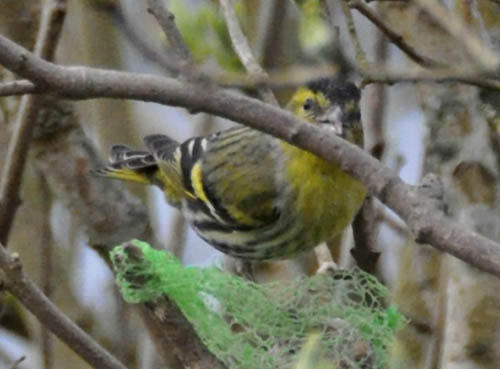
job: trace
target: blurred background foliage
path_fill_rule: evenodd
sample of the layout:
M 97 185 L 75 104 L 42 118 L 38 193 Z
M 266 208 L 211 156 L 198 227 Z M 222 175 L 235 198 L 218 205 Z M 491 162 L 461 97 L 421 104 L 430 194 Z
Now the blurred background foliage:
M 87 168 L 105 156 L 114 142 L 141 147 L 143 135 L 161 132 L 181 140 L 223 128 L 235 123 L 201 114 L 192 115 L 181 109 L 131 101 L 95 100 L 68 103 L 72 112 L 72 135 L 59 135 L 56 141 L 36 139 L 23 182 L 21 203 L 8 247 L 19 253 L 27 271 L 70 317 L 130 367 L 144 369 L 164 367 L 145 328 L 117 293 L 110 269 L 95 250 L 96 240 L 106 237 L 90 219 L 102 216 L 101 210 L 91 211 L 96 202 L 77 202 L 74 189 L 88 184 L 85 170 L 80 169 L 74 177 L 61 175 L 55 168 Z M 362 112 L 367 141 L 365 146 L 406 181 L 415 184 L 429 171 L 439 173 L 445 184 L 448 215 L 459 223 L 500 242 L 500 137 L 499 92 L 457 83 L 375 84 L 363 87 Z M 392 368 L 497 368 L 500 361 L 500 301 L 498 280 L 432 248 L 414 244 L 402 222 L 378 203 L 376 244 L 381 253 L 375 273 L 392 290 L 392 301 L 411 320 L 392 349 Z M 278 99 L 283 105 L 294 88 L 310 78 L 335 74 L 359 83 L 363 80 L 354 68 L 362 63 L 350 36 L 342 1 L 239 0 L 234 3 L 240 22 L 261 65 L 266 69 Z M 171 50 L 157 23 L 147 11 L 145 0 L 68 0 L 68 13 L 56 61 L 68 65 L 84 65 L 145 73 L 171 75 Z M 240 89 L 253 97 L 256 93 L 234 52 L 217 0 L 171 0 L 166 2 L 203 72 L 229 88 Z M 122 194 L 119 200 L 149 220 L 131 228 L 152 243 L 173 251 L 186 264 L 236 266 L 189 231 L 179 214 L 165 205 L 159 190 L 120 184 L 109 191 Z M 58 367 L 89 368 L 86 364 L 56 339 L 50 339 L 43 327 L 8 294 L 0 294 L 0 367 L 7 367 L 21 355 L 28 357 L 18 368 L 54 368 Z M 474 68 L 474 57 L 465 52 L 461 40 L 451 36 L 427 13 L 408 1 L 373 1 L 368 5 L 416 50 L 448 67 Z M 446 6 L 495 51 L 500 47 L 500 7 L 495 0 L 448 0 Z M 416 69 L 415 65 L 358 12 L 352 14 L 362 49 L 375 70 Z M 0 0 L 0 33 L 31 49 L 34 43 L 41 5 L 40 0 Z M 295 260 L 258 264 L 257 273 L 260 281 L 283 279 L 314 272 L 317 266 L 314 256 L 304 255 Z M 2 166 L 19 103 L 18 97 L 0 98 L 0 162 Z M 352 235 L 349 231 L 337 247 L 336 262 L 342 267 L 352 266 Z M 0 68 L 0 80 L 9 82 L 16 77 Z M 121 215 L 112 205 L 99 205 Z M 74 152 L 75 139 L 84 150 Z M 169 366 L 175 368 L 177 364 L 173 359 Z

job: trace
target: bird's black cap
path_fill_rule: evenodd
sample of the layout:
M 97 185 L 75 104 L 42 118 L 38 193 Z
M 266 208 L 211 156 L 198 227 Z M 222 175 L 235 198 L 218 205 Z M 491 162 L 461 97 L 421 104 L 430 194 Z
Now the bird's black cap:
M 360 99 L 360 91 L 354 83 L 333 78 L 319 78 L 321 79 L 314 80 L 308 83 L 308 87 L 315 92 L 319 91 L 323 93 L 329 100 L 334 101 L 341 104 L 352 100 L 359 101 Z

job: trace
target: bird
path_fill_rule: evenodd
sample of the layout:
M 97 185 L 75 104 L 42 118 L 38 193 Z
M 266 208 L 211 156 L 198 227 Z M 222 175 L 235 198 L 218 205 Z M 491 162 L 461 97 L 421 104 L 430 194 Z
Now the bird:
M 108 165 L 95 169 L 94 175 L 158 186 L 164 193 L 167 202 L 180 210 L 196 233 L 209 244 L 224 253 L 243 260 L 254 261 L 291 258 L 337 236 L 347 228 L 360 208 L 366 195 L 366 188 L 360 181 L 342 170 L 338 164 L 328 161 L 278 138 L 245 126 L 238 126 L 204 136 L 190 138 L 181 143 L 163 134 L 148 135 L 144 139 L 146 150 L 136 150 L 124 145 L 112 146 Z M 330 77 L 310 81 L 296 90 L 286 108 L 305 121 L 331 131 L 350 142 L 362 147 L 363 137 L 360 108 L 360 90 L 351 82 Z

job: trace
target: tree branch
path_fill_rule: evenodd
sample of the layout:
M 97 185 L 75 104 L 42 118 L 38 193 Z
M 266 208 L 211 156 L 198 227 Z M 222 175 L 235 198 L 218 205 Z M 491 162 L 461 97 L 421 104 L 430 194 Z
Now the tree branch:
M 491 240 L 450 221 L 428 204 L 428 199 L 418 193 L 418 189 L 405 183 L 388 168 L 355 146 L 345 141 L 329 131 L 302 121 L 291 113 L 239 94 L 212 86 L 202 89 L 198 85 L 187 82 L 182 83 L 174 79 L 144 74 L 137 74 L 81 67 L 64 67 L 42 60 L 23 48 L 0 35 L 0 63 L 12 71 L 41 85 L 47 89 L 65 96 L 80 99 L 103 97 L 132 99 L 188 108 L 192 110 L 201 111 L 231 119 L 282 139 L 330 161 L 338 163 L 342 169 L 356 177 L 366 184 L 369 191 L 398 214 L 407 224 L 418 242 L 428 243 L 441 250 L 449 253 L 480 269 L 500 276 L 500 245 Z
M 374 199 L 369 196 L 365 199 L 362 207 L 356 216 L 352 224 L 353 230 L 354 246 L 351 250 L 351 254 L 360 268 L 374 275 L 381 252 L 377 243 L 379 227 L 378 216 L 379 210 L 376 208 Z M 372 148 L 367 148 L 365 143 L 365 150 L 369 151 L 375 158 L 382 160 L 385 148 L 385 129 L 384 121 L 387 102 L 386 97 L 386 87 L 381 84 L 377 84 L 372 92 L 369 108 L 368 121 L 365 121 L 365 132 L 374 140 Z M 383 33 L 378 33 L 374 46 L 375 63 L 385 67 L 388 50 L 388 41 Z
M 283 52 L 283 41 L 284 39 L 280 34 L 284 29 L 286 23 L 288 10 L 287 8 L 289 4 L 287 0 L 274 0 L 260 3 L 258 18 L 263 22 L 259 24 L 259 29 L 255 46 L 257 58 L 266 69 L 276 69 L 277 59 Z
M 195 61 L 184 39 L 175 22 L 175 17 L 165 6 L 163 1 L 159 0 L 147 0 L 148 10 L 156 19 L 166 36 L 169 43 L 174 51 L 176 60 L 180 68 L 180 72 L 188 76 L 194 77 L 192 72 L 195 68 Z
M 253 81 L 259 84 L 267 82 L 269 77 L 265 71 L 259 65 L 253 55 L 249 45 L 247 39 L 243 33 L 239 24 L 236 13 L 233 8 L 230 0 L 220 0 L 221 5 L 232 42 L 233 48 Z M 261 98 L 266 102 L 273 105 L 278 106 L 278 103 L 273 93 L 269 87 L 265 86 L 258 88 Z
M 185 368 L 200 369 L 204 368 L 217 369 L 226 369 L 226 367 L 216 356 L 209 351 L 196 332 L 193 326 L 184 315 L 175 302 L 171 300 L 168 296 L 163 296 L 155 300 L 139 305 L 139 311 L 150 332 L 155 343 L 161 353 L 173 352 Z M 125 257 L 115 257 L 114 264 L 115 270 L 126 267 L 129 262 L 140 262 L 143 258 L 142 250 L 130 242 L 124 246 Z M 147 278 L 135 278 L 132 275 L 130 282 L 140 289 L 147 280 Z
M 496 71 L 500 65 L 500 56 L 489 47 L 483 43 L 483 41 L 471 32 L 469 28 L 455 15 L 450 12 L 445 6 L 435 0 L 415 0 L 416 4 L 423 9 L 443 27 L 449 34 L 453 36 L 462 43 L 470 57 L 479 63 L 481 67 L 486 68 L 487 71 Z
M 358 71 L 364 78 L 362 84 L 364 86 L 375 83 L 388 84 L 390 85 L 398 83 L 419 83 L 423 82 L 432 83 L 461 83 L 495 91 L 500 91 L 500 82 L 492 79 L 482 78 L 475 73 L 450 70 L 440 70 L 426 71 L 409 69 L 409 70 L 390 72 L 381 71 L 373 72 Z M 337 71 L 336 68 L 329 67 L 317 68 L 311 71 L 301 67 L 294 67 L 282 73 L 272 74 L 266 85 L 273 89 L 288 89 L 301 86 L 313 79 L 333 74 Z M 39 94 L 51 92 L 36 84 L 28 80 L 24 79 L 0 84 L 0 97 L 27 94 Z M 250 89 L 260 87 L 256 82 L 245 80 L 243 75 L 236 76 L 225 77 L 217 81 L 224 87 Z M 286 74 L 288 76 L 286 82 L 284 79 Z
M 24 356 L 22 356 L 16 360 L 10 365 L 8 369 L 16 369 L 20 363 L 21 364 L 26 358 L 26 356 L 22 355 Z
M 369 7 L 359 0 L 348 0 L 348 6 L 358 11 L 374 24 L 379 30 L 385 34 L 390 41 L 412 60 L 423 67 L 435 67 L 440 65 L 440 64 L 418 53 L 413 47 L 408 44 L 400 34 L 395 31 L 387 24 L 380 19 Z
M 125 37 L 133 48 L 143 57 L 163 70 L 167 75 L 175 75 L 179 73 L 179 65 L 173 60 L 176 58 L 166 54 L 154 46 L 147 34 L 145 35 L 134 25 L 130 21 L 124 14 L 118 2 L 114 2 L 112 6 L 107 6 L 100 2 L 94 2 L 92 5 L 97 7 L 108 15 L 111 21 L 113 21 L 118 29 L 123 32 Z
M 35 119 L 38 113 L 38 105 L 40 101 L 39 97 L 35 95 L 29 95 L 22 98 L 17 120 L 14 126 L 14 131 L 8 149 L 6 160 L 4 165 L 0 187 L 0 242 L 7 246 L 8 238 L 13 220 L 17 209 L 20 203 L 19 190 L 26 161 L 27 154 L 30 145 Z M 35 55 L 47 60 L 52 58 L 57 44 L 64 20 L 66 12 L 66 0 L 50 0 L 45 3 L 42 16 L 40 27 L 35 47 Z
M 31 82 L 27 80 L 18 80 L 16 81 L 8 82 L 0 84 L 0 97 L 5 96 L 11 96 L 27 94 L 34 94 L 42 92 L 41 89 Z
M 490 79 L 481 78 L 473 73 L 463 73 L 460 71 L 452 71 L 444 70 L 442 71 L 434 71 L 430 72 L 426 71 L 410 71 L 386 73 L 382 72 L 360 72 L 364 77 L 362 85 L 367 85 L 373 83 L 382 83 L 386 84 L 403 83 L 410 83 L 429 82 L 433 83 L 454 82 L 462 83 L 479 87 L 495 91 L 500 91 L 500 81 L 497 81 Z
M 37 171 L 37 178 L 39 190 L 41 214 L 46 214 L 39 229 L 40 239 L 38 249 L 40 253 L 39 262 L 40 260 L 40 279 L 43 293 L 48 299 L 52 298 L 54 287 L 53 279 L 54 275 L 53 240 L 49 214 L 51 209 L 52 201 L 50 190 L 45 177 L 40 171 Z M 41 323 L 41 348 L 43 360 L 43 369 L 50 369 L 54 368 L 54 360 L 53 338 L 45 324 Z
M 11 256 L 0 242 L 0 267 L 4 272 L 7 278 L 6 283 L 7 289 L 32 313 L 48 328 L 74 351 L 78 354 L 88 363 L 95 368 L 104 369 L 127 369 L 124 365 L 106 351 L 65 315 L 46 297 L 23 271 L 18 255 L 13 253 Z
M 355 24 L 350 7 L 348 5 L 347 1 L 343 0 L 340 4 L 345 17 L 346 24 L 351 41 L 353 43 L 355 51 L 355 59 L 359 65 L 363 70 L 370 70 L 370 65 L 367 58 L 365 53 L 361 45 L 360 39 L 357 32 Z M 334 21 L 333 0 L 329 0 L 327 3 L 327 9 L 330 22 L 332 27 L 334 27 Z

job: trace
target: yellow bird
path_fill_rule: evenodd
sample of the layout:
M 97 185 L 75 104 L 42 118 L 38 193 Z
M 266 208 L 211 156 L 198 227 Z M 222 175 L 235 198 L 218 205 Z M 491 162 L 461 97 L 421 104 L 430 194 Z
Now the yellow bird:
M 113 146 L 109 165 L 94 172 L 102 176 L 156 185 L 162 189 L 168 202 L 181 210 L 192 227 L 201 238 L 222 252 L 243 259 L 257 260 L 283 258 L 308 250 L 344 231 L 359 209 L 365 197 L 366 190 L 363 184 L 340 169 L 337 164 L 329 162 L 277 138 L 247 127 L 236 127 L 202 137 L 195 137 L 180 143 L 164 135 L 151 135 L 144 138 L 146 151 L 138 151 L 122 145 Z M 360 91 L 354 84 L 325 77 L 311 82 L 296 91 L 286 107 L 306 121 L 332 131 L 353 143 L 362 146 L 363 136 L 359 106 Z

